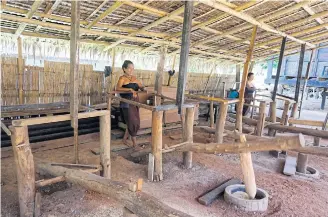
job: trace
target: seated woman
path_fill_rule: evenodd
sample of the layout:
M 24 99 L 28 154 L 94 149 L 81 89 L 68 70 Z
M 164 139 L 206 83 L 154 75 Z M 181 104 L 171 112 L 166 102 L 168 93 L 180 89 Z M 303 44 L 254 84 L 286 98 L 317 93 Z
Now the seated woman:
M 116 89 L 118 91 L 127 92 L 120 94 L 121 97 L 126 99 L 138 101 L 137 90 L 144 90 L 142 83 L 133 75 L 134 67 L 133 63 L 129 60 L 125 60 L 122 66 L 123 72 L 124 74 L 119 78 Z M 139 109 L 138 107 L 124 102 L 120 102 L 120 106 L 121 116 L 124 122 L 127 126 L 123 139 L 123 144 L 129 145 L 127 141 L 130 134 L 134 148 L 137 148 L 136 141 L 136 137 L 137 133 L 140 128 L 140 124 Z
M 247 104 L 251 104 L 253 100 L 254 94 L 255 90 L 256 92 L 256 87 L 254 85 L 252 81 L 254 80 L 254 73 L 249 73 L 247 76 L 247 81 L 245 89 L 244 97 L 245 99 L 245 103 Z M 246 116 L 248 113 L 250 109 L 250 106 L 246 105 L 244 105 L 243 108 L 243 116 Z

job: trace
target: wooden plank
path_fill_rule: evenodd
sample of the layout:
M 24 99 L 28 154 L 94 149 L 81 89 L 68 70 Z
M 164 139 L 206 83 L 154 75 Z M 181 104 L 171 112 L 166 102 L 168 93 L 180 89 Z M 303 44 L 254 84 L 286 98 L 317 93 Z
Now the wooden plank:
M 219 184 L 218 186 L 213 189 L 212 188 L 209 192 L 202 196 L 197 199 L 200 204 L 207 206 L 209 205 L 216 199 L 221 195 L 224 193 L 225 188 L 231 185 L 236 184 L 242 184 L 242 181 L 238 179 L 231 179 L 224 181 L 225 182 Z
M 284 174 L 289 176 L 294 175 L 295 175 L 296 169 L 297 160 L 296 157 L 288 156 L 287 156 L 285 161 L 285 165 L 283 171 Z
M 242 132 L 242 113 L 244 101 L 244 97 L 247 79 L 248 72 L 249 68 L 250 60 L 251 62 L 254 46 L 256 37 L 257 27 L 258 26 L 254 26 L 253 29 L 251 38 L 251 42 L 248 51 L 246 61 L 244 65 L 244 69 L 242 79 L 241 87 L 239 93 L 239 101 L 237 108 L 236 116 L 237 114 L 236 123 L 236 129 L 240 132 Z
M 70 119 L 70 115 L 58 115 L 56 116 L 52 116 L 33 118 L 26 119 L 14 120 L 12 121 L 12 125 L 15 126 L 27 126 L 41 124 L 58 122 L 71 120 Z M 98 111 L 86 112 L 82 113 L 78 113 L 78 119 L 82 119 L 96 117 L 110 114 L 108 110 L 100 110 Z
M 286 41 L 287 37 L 285 37 L 287 36 L 283 37 L 280 50 L 279 58 L 278 62 L 277 71 L 275 79 L 274 89 L 272 93 L 272 100 L 274 101 L 276 100 L 278 85 L 280 77 L 282 65 L 283 58 L 285 49 Z
M 20 215 L 22 217 L 26 217 L 33 216 L 35 203 L 35 172 L 33 155 L 30 146 L 27 125 L 22 127 L 11 127 L 10 129 L 12 133 L 11 137 L 12 147 L 14 155 L 15 164 L 18 189 L 18 195 Z

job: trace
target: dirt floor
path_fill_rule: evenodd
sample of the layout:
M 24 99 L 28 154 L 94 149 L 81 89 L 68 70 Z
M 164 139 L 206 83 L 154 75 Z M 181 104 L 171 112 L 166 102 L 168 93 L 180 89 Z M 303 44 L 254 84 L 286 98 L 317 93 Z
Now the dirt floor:
M 197 217 L 238 216 L 327 216 L 328 210 L 328 158 L 310 155 L 308 164 L 320 170 L 320 180 L 298 177 L 289 177 L 282 174 L 284 158 L 277 159 L 264 152 L 252 154 L 257 186 L 265 190 L 270 194 L 268 211 L 259 213 L 241 211 L 233 205 L 226 203 L 221 197 L 208 207 L 199 204 L 195 198 L 224 180 L 234 177 L 242 179 L 242 174 L 238 155 L 230 154 L 210 155 L 193 153 L 193 168 L 186 170 L 181 167 L 182 153 L 167 153 L 163 155 L 164 175 L 164 180 L 160 182 L 147 182 L 147 159 L 137 163 L 126 159 L 131 150 L 113 152 L 112 163 L 112 179 L 124 182 L 140 178 L 144 179 L 143 191 L 157 198 L 171 207 Z M 48 217 L 75 216 L 117 217 L 122 216 L 123 209 L 119 203 L 105 196 L 68 183 L 63 182 L 52 186 L 42 188 L 42 204 L 41 208 L 42 216 Z M 7 154 L 1 161 L 1 181 L 2 185 L 1 200 L 1 216 L 18 216 L 18 206 L 17 185 L 15 174 L 14 158 Z M 32 144 L 39 147 L 34 149 L 34 157 L 36 162 L 44 161 L 73 163 L 73 146 L 58 149 L 58 144 L 72 144 L 72 137 L 58 140 Z M 89 149 L 99 147 L 99 134 L 81 135 L 80 155 L 81 163 L 88 164 L 99 164 L 99 156 L 94 155 Z M 182 131 L 174 130 L 163 135 L 163 145 L 167 144 L 169 146 L 180 142 L 179 137 Z M 210 142 L 209 134 L 195 131 L 194 142 Z M 328 141 L 322 140 L 321 145 L 328 146 Z M 138 140 L 149 141 L 150 137 L 145 137 Z M 115 141 L 113 145 L 120 145 L 120 141 Z M 54 147 L 50 150 L 44 150 L 44 147 Z M 306 138 L 309 142 L 313 140 L 310 136 Z M 293 155 L 297 153 L 287 153 Z M 174 135 L 173 139 L 169 137 Z

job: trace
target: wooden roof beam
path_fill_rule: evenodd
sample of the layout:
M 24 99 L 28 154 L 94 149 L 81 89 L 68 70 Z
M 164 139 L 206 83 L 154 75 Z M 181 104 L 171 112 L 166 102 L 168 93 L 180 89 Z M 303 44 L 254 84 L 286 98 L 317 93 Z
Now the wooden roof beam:
M 85 19 L 88 20 L 93 16 L 101 9 L 102 9 L 104 5 L 108 2 L 108 0 L 104 0 L 103 3 L 101 3 L 89 16 Z
M 58 6 L 60 4 L 61 0 L 57 0 L 51 5 L 50 3 L 45 10 L 45 14 L 52 14 L 52 13 Z M 41 28 L 41 27 L 39 24 L 34 31 L 34 32 L 38 32 Z M 42 22 L 46 22 L 48 19 L 49 18 L 46 18 L 42 19 Z
M 31 7 L 31 8 L 26 15 L 27 20 L 28 19 L 31 19 L 33 15 L 37 10 L 39 7 L 43 2 L 43 0 L 39 0 L 41 1 L 34 1 L 34 2 Z M 21 33 L 22 32 L 23 32 L 26 26 L 26 25 L 27 24 L 23 23 L 21 24 L 20 24 L 15 33 L 15 37 L 19 37 Z
M 116 10 L 122 5 L 123 5 L 124 2 L 118 1 L 117 1 L 104 12 L 91 22 L 85 27 L 88 29 L 90 29 L 96 24 L 103 19 Z
M 163 44 L 176 48 L 180 48 L 180 45 L 177 44 L 173 42 L 161 40 L 157 40 L 145 38 L 130 36 L 116 34 L 94 30 L 87 29 L 85 28 L 81 28 L 79 33 L 93 35 L 98 35 L 112 38 L 130 40 L 128 41 L 143 42 L 150 43 Z M 37 25 L 41 25 L 41 26 L 68 32 L 70 31 L 70 26 L 51 23 L 38 21 L 36 20 L 31 20 L 26 18 L 2 14 L 1 19 L 2 20 L 8 20 L 30 24 Z M 222 55 L 216 53 L 212 53 L 198 50 L 199 49 L 190 49 L 190 51 L 196 53 L 203 54 L 225 58 L 229 58 L 229 59 L 237 61 L 241 61 L 243 58 L 236 57 L 232 56 Z
M 274 17 L 278 17 L 280 16 L 310 3 L 310 2 L 306 1 L 302 2 L 283 10 L 279 11 L 275 13 L 270 16 L 265 16 L 265 17 L 258 20 L 244 13 L 240 12 L 237 11 L 216 2 L 212 0 L 198 0 L 201 2 L 208 5 L 232 15 L 244 20 L 251 24 L 247 24 L 236 27 L 220 35 L 214 36 L 196 43 L 195 45 L 203 44 L 226 36 L 251 27 L 252 25 L 256 25 L 265 30 L 279 35 L 288 37 L 291 40 L 295 41 L 299 43 L 304 43 L 306 42 L 300 40 L 285 33 L 275 29 L 269 25 L 263 22 L 273 19 Z M 307 43 L 308 46 L 313 47 L 314 45 Z
M 315 15 L 315 12 L 307 5 L 306 5 L 302 7 L 308 14 L 312 16 L 313 15 Z M 322 19 L 320 18 L 315 18 L 315 20 L 316 20 L 318 24 L 322 24 L 324 23 Z M 295 2 L 300 2 L 300 0 L 295 0 Z M 325 28 L 328 29 L 328 27 Z
M 134 36 L 140 32 L 141 31 L 145 31 L 153 27 L 165 22 L 171 18 L 171 17 L 176 16 L 184 12 L 184 6 L 182 6 L 176 10 L 172 12 L 171 12 L 165 16 L 164 16 L 157 20 L 144 27 L 137 31 L 133 33 L 129 34 L 129 36 Z M 119 40 L 114 43 L 106 48 L 104 49 L 107 50 L 113 48 L 118 45 L 126 41 L 127 40 L 121 39 L 123 40 Z M 195 5 L 199 4 L 197 2 L 193 4 Z

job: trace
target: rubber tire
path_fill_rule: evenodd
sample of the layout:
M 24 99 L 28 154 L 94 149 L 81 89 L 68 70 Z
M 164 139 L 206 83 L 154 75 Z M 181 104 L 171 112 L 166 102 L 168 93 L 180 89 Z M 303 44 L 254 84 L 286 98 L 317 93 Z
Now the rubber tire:
M 297 175 L 305 177 L 318 179 L 320 178 L 319 171 L 313 167 L 307 166 L 307 172 L 308 170 L 311 174 L 297 172 L 296 170 L 295 174 Z
M 234 193 L 237 191 L 244 191 L 245 193 L 245 185 L 235 184 L 236 185 L 231 185 L 225 188 L 224 198 L 226 202 L 231 203 L 235 205 L 245 211 L 253 211 L 251 212 L 258 211 L 266 211 L 268 207 L 268 202 L 269 194 L 265 191 L 263 189 L 257 188 L 257 192 L 256 197 L 260 197 L 262 199 L 253 199 L 255 200 L 247 199 L 243 199 L 235 196 Z

